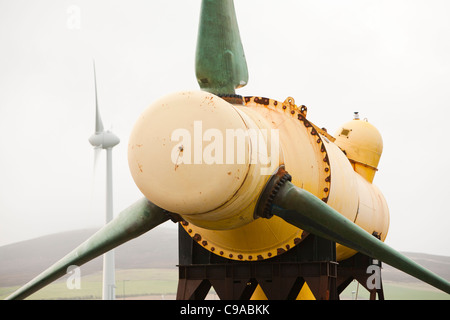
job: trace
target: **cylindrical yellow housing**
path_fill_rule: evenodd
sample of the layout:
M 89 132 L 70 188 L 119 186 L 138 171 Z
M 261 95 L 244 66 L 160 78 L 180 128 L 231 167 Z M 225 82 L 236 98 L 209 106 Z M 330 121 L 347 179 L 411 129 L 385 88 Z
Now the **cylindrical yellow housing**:
M 330 160 L 331 170 L 331 178 L 330 195 L 327 202 L 328 204 L 347 218 L 368 232 L 377 236 L 383 241 L 387 235 L 389 224 L 389 214 L 386 202 L 383 196 L 376 186 L 370 182 L 357 171 L 355 171 L 353 165 L 342 151 L 336 144 L 329 141 L 326 137 L 322 136 Z M 353 255 L 357 252 L 337 243 L 337 248 L 336 253 L 338 261 L 346 259 Z
M 378 235 L 384 241 L 388 227 L 388 212 L 385 200 L 369 179 L 355 172 L 355 157 L 350 161 L 332 136 L 317 127 L 306 119 L 306 106 L 297 107 L 293 99 L 289 98 L 282 102 L 260 97 L 246 97 L 243 105 L 230 103 L 210 93 L 199 91 L 175 93 L 162 98 L 151 105 L 139 118 L 130 137 L 129 148 L 129 165 L 135 182 L 146 197 L 155 204 L 169 211 L 180 214 L 184 220 L 181 225 L 201 246 L 217 255 L 236 260 L 247 261 L 267 259 L 283 253 L 300 243 L 307 234 L 276 216 L 270 219 L 254 218 L 254 210 L 262 190 L 271 175 L 283 164 L 292 177 L 292 183 L 310 192 L 367 231 Z M 337 244 L 337 260 L 346 259 L 356 252 Z M 357 154 L 359 140 L 354 137 L 351 150 Z M 368 167 L 378 163 L 360 161 Z
M 253 213 L 258 197 L 273 170 L 263 174 L 264 169 L 260 161 L 255 160 L 258 148 L 274 150 L 273 160 L 274 169 L 279 166 L 281 155 L 276 144 L 272 146 L 268 137 L 258 133 L 271 128 L 264 120 L 252 118 L 226 101 L 212 94 L 201 91 L 174 93 L 158 100 L 142 113 L 132 131 L 129 142 L 129 164 L 132 175 L 137 185 L 145 196 L 155 204 L 167 210 L 182 215 L 185 220 L 204 228 L 217 230 L 237 228 L 254 220 Z

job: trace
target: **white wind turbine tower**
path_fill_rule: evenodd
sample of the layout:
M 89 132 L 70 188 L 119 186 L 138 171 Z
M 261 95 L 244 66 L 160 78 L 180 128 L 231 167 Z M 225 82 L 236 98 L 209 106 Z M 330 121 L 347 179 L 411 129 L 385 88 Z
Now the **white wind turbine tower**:
M 96 152 L 102 149 L 106 149 L 106 161 L 107 159 L 106 171 L 106 224 L 110 222 L 113 218 L 113 205 L 112 182 L 112 148 L 118 144 L 120 140 L 116 135 L 109 131 L 104 131 L 103 124 L 100 115 L 98 105 L 95 66 L 94 62 L 95 102 L 96 106 L 95 133 L 88 139 Z M 103 300 L 115 300 L 115 265 L 114 250 L 111 250 L 103 255 L 103 292 L 102 296 Z

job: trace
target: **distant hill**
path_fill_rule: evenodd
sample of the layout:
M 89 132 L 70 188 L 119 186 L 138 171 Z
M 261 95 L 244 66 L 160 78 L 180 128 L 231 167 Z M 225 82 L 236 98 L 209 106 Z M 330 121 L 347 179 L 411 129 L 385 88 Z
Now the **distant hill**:
M 0 287 L 4 287 L 24 284 L 57 261 L 96 232 L 96 229 L 88 229 L 54 234 L 0 247 Z M 115 249 L 116 269 L 175 268 L 178 262 L 178 232 L 176 228 L 159 227 Z M 419 253 L 403 253 L 408 257 L 444 278 L 450 281 L 450 257 L 431 255 Z M 383 264 L 382 277 L 384 281 L 401 282 L 422 282 L 385 264 Z M 102 270 L 102 258 L 99 257 L 82 266 L 82 274 L 88 274 Z
M 447 280 L 450 281 L 450 257 L 446 256 L 434 255 L 419 253 L 405 252 L 401 252 L 403 254 L 411 259 L 420 265 L 426 268 Z M 422 281 L 415 278 L 386 264 L 383 264 L 382 271 L 382 279 L 395 282 L 419 282 L 423 283 Z
M 21 285 L 30 280 L 56 262 L 95 233 L 98 229 L 86 229 L 54 234 L 16 243 L 0 247 L 0 287 Z M 162 268 L 175 268 L 178 261 L 178 232 L 176 228 L 168 228 L 160 227 L 122 245 L 115 249 L 115 264 L 117 269 Z M 102 270 L 102 256 L 82 265 L 81 270 L 84 275 Z

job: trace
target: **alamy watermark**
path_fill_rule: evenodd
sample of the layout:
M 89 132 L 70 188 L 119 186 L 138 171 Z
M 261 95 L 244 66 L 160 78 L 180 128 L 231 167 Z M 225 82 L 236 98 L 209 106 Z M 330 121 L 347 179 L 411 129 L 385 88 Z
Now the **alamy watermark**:
M 381 283 L 382 285 L 381 278 L 381 268 L 377 259 L 372 261 L 373 264 L 368 266 L 366 270 L 366 274 L 372 274 L 367 278 L 366 285 L 369 290 L 377 289 L 381 289 Z
M 204 131 L 202 121 L 194 121 L 193 126 L 193 135 L 188 129 L 182 128 L 175 129 L 171 135 L 171 141 L 178 142 L 172 149 L 171 154 L 171 159 L 176 168 L 181 164 L 245 164 L 247 160 L 252 164 L 261 164 L 260 171 L 261 175 L 271 175 L 278 166 L 280 145 L 279 140 L 279 129 L 271 129 L 226 129 L 224 134 L 221 130 L 214 128 L 210 128 Z
M 69 30 L 77 30 L 81 29 L 81 9 L 79 6 L 75 5 L 70 5 L 67 9 L 66 11 L 68 15 L 66 21 L 66 25 Z
M 73 265 L 71 265 L 67 268 L 66 273 L 70 275 L 66 281 L 66 287 L 70 290 L 77 289 L 81 289 L 81 270 L 79 266 Z

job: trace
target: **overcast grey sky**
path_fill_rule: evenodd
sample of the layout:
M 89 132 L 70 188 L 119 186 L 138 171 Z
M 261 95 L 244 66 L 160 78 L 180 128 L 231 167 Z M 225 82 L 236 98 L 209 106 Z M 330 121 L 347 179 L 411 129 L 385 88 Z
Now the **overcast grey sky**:
M 106 128 L 111 128 L 122 140 L 113 150 L 115 215 L 142 196 L 129 175 L 126 152 L 129 134 L 140 113 L 155 99 L 174 91 L 198 89 L 195 77 L 194 62 L 200 4 L 199 0 L 122 1 L 0 0 L 0 245 L 67 230 L 102 226 L 104 219 L 105 156 L 103 152 L 93 175 L 94 153 L 88 139 L 94 129 L 94 90 L 92 60 L 96 61 L 100 111 Z M 450 2 L 445 0 L 335 1 L 269 0 L 234 0 L 249 71 L 249 84 L 237 92 L 243 95 L 259 95 L 283 101 L 288 95 L 308 107 L 308 119 L 332 133 L 357 110 L 379 129 L 384 138 L 384 150 L 374 182 L 381 190 L 388 201 L 391 223 L 386 243 L 398 250 L 450 255 L 448 230 L 450 226 L 450 173 L 447 167 L 450 155 L 447 131 L 450 101 Z

